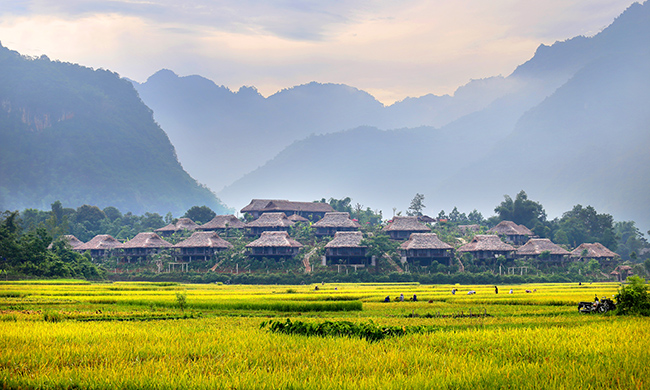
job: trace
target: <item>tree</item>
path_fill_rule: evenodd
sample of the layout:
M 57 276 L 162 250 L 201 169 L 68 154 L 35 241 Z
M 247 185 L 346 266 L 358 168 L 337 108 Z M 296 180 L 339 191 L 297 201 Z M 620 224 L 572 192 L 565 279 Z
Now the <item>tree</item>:
M 200 224 L 204 224 L 208 222 L 213 219 L 217 214 L 207 206 L 193 206 L 182 216 L 185 218 L 189 218 L 195 222 Z
M 533 227 L 538 224 L 546 222 L 546 214 L 543 207 L 540 203 L 528 199 L 527 194 L 522 190 L 517 195 L 514 201 L 509 195 L 504 195 L 505 200 L 494 209 L 495 213 L 497 213 L 499 221 L 508 220 L 512 221 L 518 224 L 522 224 L 528 227 Z
M 352 212 L 351 199 L 350 197 L 346 197 L 342 199 L 340 199 L 330 198 L 328 202 L 333 209 L 339 212 L 347 212 L 351 214 Z M 324 198 L 320 201 L 325 204 Z
M 100 227 L 101 221 L 106 218 L 106 216 L 103 211 L 96 206 L 83 205 L 77 208 L 75 216 L 75 222 L 83 225 L 88 230 L 93 232 L 97 231 Z
M 361 246 L 367 246 L 367 255 L 371 256 L 375 256 L 376 258 L 380 258 L 386 254 L 392 257 L 396 255 L 399 244 L 391 240 L 386 234 L 382 232 L 378 232 L 365 238 L 361 241 Z
M 630 259 L 636 261 L 638 257 L 637 254 L 641 252 L 642 249 L 648 247 L 648 243 L 636 226 L 634 221 L 623 221 L 614 223 L 614 231 L 617 237 L 617 252 L 623 260 Z
M 119 218 L 122 218 L 122 214 L 117 208 L 112 206 L 109 206 L 105 208 L 104 207 L 103 211 L 107 218 L 112 222 Z
M 591 206 L 584 207 L 578 204 L 570 211 L 564 213 L 558 223 L 559 230 L 555 233 L 555 238 L 565 238 L 557 235 L 561 230 L 566 236 L 567 243 L 557 239 L 557 243 L 565 243 L 575 247 L 583 243 L 591 243 L 598 242 L 615 252 L 617 246 L 617 239 L 613 224 L 613 217 L 608 214 L 598 214 L 596 210 Z
M 473 211 L 468 214 L 467 219 L 471 222 L 475 224 L 483 224 L 485 221 L 481 213 L 474 209 Z
M 424 202 L 424 195 L 419 193 L 417 193 L 411 201 L 410 205 L 407 212 L 407 215 L 412 216 L 423 216 L 422 212 L 425 207 L 426 207 L 423 202 Z

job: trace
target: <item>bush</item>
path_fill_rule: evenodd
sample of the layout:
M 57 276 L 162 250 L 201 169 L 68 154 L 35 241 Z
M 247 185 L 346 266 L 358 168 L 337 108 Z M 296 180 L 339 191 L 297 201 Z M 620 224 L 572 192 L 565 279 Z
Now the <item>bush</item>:
M 643 278 L 636 276 L 632 276 L 628 278 L 629 285 L 622 285 L 615 297 L 617 302 L 617 314 L 621 315 L 632 314 L 638 314 L 646 316 L 650 316 L 650 295 L 648 291 L 648 286 Z

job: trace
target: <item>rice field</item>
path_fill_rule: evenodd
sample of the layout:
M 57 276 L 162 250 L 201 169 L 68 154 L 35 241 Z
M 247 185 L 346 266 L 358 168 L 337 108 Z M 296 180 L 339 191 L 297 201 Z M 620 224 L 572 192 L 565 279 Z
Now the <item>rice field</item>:
M 107 388 L 306 389 L 481 389 L 505 388 L 526 389 L 570 388 L 575 389 L 650 389 L 650 324 L 646 318 L 578 314 L 577 302 L 615 294 L 619 285 L 612 283 L 499 286 L 499 295 L 492 286 L 393 284 L 335 284 L 297 286 L 189 285 L 166 283 L 121 283 L 99 284 L 71 281 L 50 282 L 0 282 L 0 385 L 4 388 Z M 353 336 L 313 336 L 272 332 L 263 322 L 287 321 L 316 326 L 328 321 L 389 328 L 396 335 L 402 327 L 405 333 L 375 341 Z M 403 294 L 406 301 L 394 300 Z M 417 301 L 408 301 L 415 293 Z M 415 328 L 427 331 L 407 332 Z M 382 302 L 387 295 L 392 302 Z

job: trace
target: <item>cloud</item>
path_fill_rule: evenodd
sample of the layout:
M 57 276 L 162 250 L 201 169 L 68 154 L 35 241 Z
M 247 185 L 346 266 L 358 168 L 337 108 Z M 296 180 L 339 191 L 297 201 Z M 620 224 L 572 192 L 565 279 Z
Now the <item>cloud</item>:
M 470 80 L 502 74 L 507 75 L 532 56 L 537 46 L 579 35 L 593 35 L 607 25 L 630 4 L 632 0 L 550 0 L 543 2 L 516 0 L 496 0 L 489 2 L 474 0 L 437 1 L 418 0 L 390 1 L 353 0 L 349 1 L 245 0 L 237 1 L 215 0 L 124 0 L 102 1 L 80 0 L 9 0 L 0 11 L 0 39 L 4 45 L 25 54 L 34 55 L 46 54 L 51 58 L 114 70 L 127 77 L 142 81 L 161 68 L 169 68 L 181 75 L 200 74 L 236 90 L 242 85 L 254 85 L 266 96 L 280 89 L 311 81 L 344 83 L 375 93 L 378 99 L 387 103 L 409 96 L 450 93 Z

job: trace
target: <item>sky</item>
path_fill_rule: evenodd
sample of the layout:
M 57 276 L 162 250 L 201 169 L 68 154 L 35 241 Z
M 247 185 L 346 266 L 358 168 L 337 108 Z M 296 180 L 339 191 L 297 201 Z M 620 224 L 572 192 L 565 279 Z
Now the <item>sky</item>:
M 500 75 L 507 76 L 519 65 L 531 58 L 540 44 L 550 44 L 580 35 L 591 36 L 599 32 L 635 1 L 627 0 L 411 0 L 389 1 L 344 0 L 101 0 L 0 0 L 0 42 L 4 46 L 30 56 L 46 55 L 51 59 L 111 70 L 141 83 L 156 71 L 167 68 L 182 76 L 198 74 L 236 91 L 243 86 L 254 86 L 266 97 L 282 89 L 314 81 L 346 84 L 369 92 L 384 104 L 432 93 L 437 95 L 450 94 L 471 80 Z

